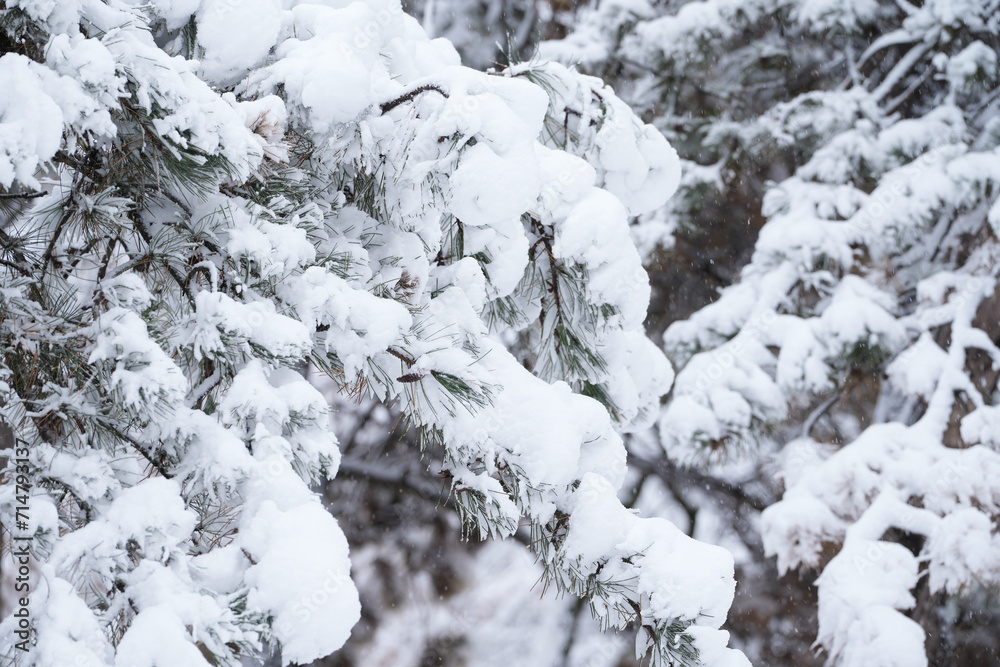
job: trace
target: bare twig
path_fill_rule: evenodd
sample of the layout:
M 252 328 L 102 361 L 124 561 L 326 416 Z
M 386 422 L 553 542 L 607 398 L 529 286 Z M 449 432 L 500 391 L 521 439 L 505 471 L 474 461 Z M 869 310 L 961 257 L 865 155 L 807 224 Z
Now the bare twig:
M 381 114 L 387 113 L 401 104 L 412 100 L 424 92 L 433 91 L 438 93 L 447 99 L 449 96 L 443 89 L 433 84 L 425 84 L 414 89 L 392 100 L 385 102 L 380 105 Z
M 22 192 L 0 193 L 0 200 L 30 199 L 40 198 L 49 193 L 43 191 L 39 191 L 37 192 Z
M 643 474 L 651 474 L 666 480 L 676 480 L 692 488 L 699 487 L 709 490 L 719 492 L 739 502 L 757 510 L 763 510 L 770 504 L 769 500 L 749 494 L 740 487 L 694 469 L 681 469 L 673 463 L 663 459 L 651 461 L 638 456 L 630 452 L 629 457 L 629 464 Z

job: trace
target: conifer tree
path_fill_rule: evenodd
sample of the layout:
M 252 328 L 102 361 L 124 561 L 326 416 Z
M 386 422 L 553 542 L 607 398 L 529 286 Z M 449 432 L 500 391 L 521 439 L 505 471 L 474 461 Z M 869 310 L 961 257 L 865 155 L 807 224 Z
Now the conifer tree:
M 781 569 L 819 572 L 818 642 L 832 665 L 896 665 L 957 664 L 953 620 L 963 605 L 988 613 L 1000 581 L 996 529 L 1000 506 L 997 404 L 1000 331 L 998 313 L 1000 142 L 1000 13 L 995 0 L 843 3 L 810 0 L 653 2 L 608 0 L 586 7 L 567 39 L 543 44 L 542 55 L 580 61 L 583 69 L 604 75 L 632 105 L 651 114 L 686 159 L 680 190 L 666 209 L 638 221 L 663 248 L 677 236 L 695 234 L 716 201 L 735 202 L 748 193 L 765 221 L 748 262 L 715 302 L 667 328 L 663 344 L 679 373 L 658 425 L 664 454 L 683 464 L 712 466 L 719 458 L 776 454 L 785 497 L 763 513 L 763 544 Z
M 12 437 L 0 490 L 7 567 L 15 544 L 28 543 L 35 570 L 29 597 L 30 643 L 20 647 L 19 617 L 12 611 L 0 623 L 0 655 L 24 665 L 239 665 L 277 647 L 284 665 L 329 655 L 343 644 L 360 614 L 345 537 L 310 485 L 336 476 L 341 457 L 325 397 L 302 376 L 305 367 L 323 371 L 341 394 L 396 405 L 428 451 L 438 451 L 465 529 L 478 536 L 509 536 L 525 519 L 548 583 L 586 598 L 604 624 L 637 631 L 637 650 L 657 665 L 746 665 L 719 629 L 733 597 L 732 558 L 725 550 L 694 541 L 663 519 L 637 518 L 615 496 L 626 473 L 620 433 L 650 424 L 673 376 L 666 358 L 642 334 L 649 284 L 628 233 L 628 215 L 659 207 L 677 186 L 678 162 L 669 145 L 599 81 L 556 65 L 533 64 L 488 74 L 464 68 L 447 40 L 430 40 L 396 0 L 140 2 L 123 0 L 40 3 L 25 0 L 0 9 L 0 89 L 17 92 L 0 100 L 0 347 L 0 417 Z

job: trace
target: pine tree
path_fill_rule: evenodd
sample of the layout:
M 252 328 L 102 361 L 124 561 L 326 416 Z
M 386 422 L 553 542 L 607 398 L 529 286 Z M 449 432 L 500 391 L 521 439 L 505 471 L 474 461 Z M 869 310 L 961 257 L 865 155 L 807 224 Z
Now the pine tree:
M 639 226 L 654 224 L 661 247 L 697 233 L 718 201 L 739 201 L 741 191 L 760 203 L 764 223 L 750 259 L 716 301 L 667 328 L 663 343 L 679 373 L 658 425 L 664 453 L 683 464 L 711 465 L 723 456 L 766 455 L 776 445 L 785 498 L 762 513 L 764 545 L 780 568 L 819 571 L 819 642 L 832 664 L 925 665 L 958 662 L 954 618 L 964 606 L 988 613 L 1000 581 L 996 524 L 999 514 L 997 419 L 1000 328 L 997 311 L 998 245 L 1000 6 L 993 0 L 953 3 L 696 0 L 688 3 L 601 2 L 583 11 L 567 40 L 544 44 L 541 54 L 573 60 L 611 80 L 624 99 L 649 113 L 686 159 L 680 191 L 664 211 L 639 221 Z
M 641 332 L 650 290 L 627 226 L 628 214 L 657 208 L 676 186 L 679 165 L 667 142 L 598 81 L 555 65 L 531 64 L 488 74 L 465 68 L 447 41 L 433 40 L 392 0 L 326 3 L 184 3 L 81 0 L 77 3 L 7 3 L 0 12 L 0 88 L 18 93 L 0 101 L 1 418 L 14 437 L 0 489 L 5 545 L 28 542 L 37 570 L 30 597 L 32 646 L 20 651 L 17 615 L 0 622 L 0 655 L 26 665 L 236 665 L 277 648 L 285 665 L 327 655 L 341 647 L 360 613 L 346 539 L 310 485 L 333 478 L 342 460 L 326 399 L 304 376 L 304 368 L 322 371 L 341 395 L 395 405 L 428 452 L 439 452 L 454 504 L 470 534 L 504 537 L 526 519 L 548 583 L 586 598 L 604 624 L 638 631 L 637 650 L 659 665 L 745 665 L 719 628 L 733 597 L 732 558 L 725 550 L 695 542 L 664 520 L 635 517 L 615 496 L 627 471 L 620 433 L 649 424 L 672 376 L 668 362 Z
M 508 55 L 526 56 L 533 52 L 539 37 L 539 25 L 552 11 L 551 2 L 536 0 L 404 0 L 403 5 L 405 11 L 419 19 L 429 36 L 445 38 L 461 53 L 463 62 L 470 67 L 487 68 L 500 62 L 506 62 Z

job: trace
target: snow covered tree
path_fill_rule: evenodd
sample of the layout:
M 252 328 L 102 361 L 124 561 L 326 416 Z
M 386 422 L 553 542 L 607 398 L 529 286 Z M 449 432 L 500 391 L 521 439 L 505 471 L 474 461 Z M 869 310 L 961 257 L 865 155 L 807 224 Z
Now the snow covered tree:
M 584 597 L 603 624 L 637 631 L 636 652 L 657 665 L 747 665 L 720 629 L 733 596 L 732 557 L 725 550 L 696 542 L 664 519 L 636 517 L 615 496 L 627 473 L 621 434 L 652 424 L 673 376 L 670 365 L 642 331 L 650 286 L 628 233 L 628 216 L 660 207 L 677 186 L 679 163 L 669 144 L 600 82 L 557 65 L 528 64 L 488 74 L 464 68 L 448 40 L 431 40 L 395 0 L 282 2 L 80 0 L 55 4 L 23 0 L 0 8 L 0 89 L 14 92 L 0 99 L 0 347 L 0 417 L 10 438 L 0 495 L 6 573 L 25 544 L 34 567 L 29 594 L 0 623 L 0 655 L 24 665 L 237 665 L 277 648 L 284 664 L 324 657 L 343 645 L 360 613 L 344 535 L 310 485 L 334 477 L 342 460 L 326 399 L 303 375 L 309 367 L 323 372 L 339 394 L 396 407 L 450 482 L 451 500 L 470 534 L 508 537 L 526 520 L 548 584 Z
M 415 0 L 404 0 L 403 5 L 405 10 L 419 19 L 423 28 L 432 36 L 447 38 L 462 55 L 462 60 L 466 65 L 479 68 L 486 68 L 499 62 L 506 62 L 506 56 L 516 54 L 530 55 L 539 37 L 539 22 L 552 13 L 551 5 L 543 0 Z
M 574 60 L 614 81 L 617 90 L 667 133 L 687 160 L 679 194 L 664 211 L 640 220 L 635 231 L 669 247 L 663 233 L 689 234 L 715 198 L 735 202 L 740 191 L 762 195 L 763 228 L 736 284 L 722 290 L 718 300 L 666 329 L 665 349 L 680 370 L 658 427 L 665 454 L 682 463 L 703 464 L 776 445 L 785 497 L 763 513 L 763 541 L 782 569 L 818 570 L 819 642 L 833 665 L 897 665 L 955 664 L 953 622 L 963 605 L 993 606 L 1000 581 L 1000 491 L 999 350 L 1000 186 L 1000 5 L 995 0 L 844 3 L 808 0 L 653 2 L 612 0 L 590 6 L 567 39 L 543 45 L 542 54 Z

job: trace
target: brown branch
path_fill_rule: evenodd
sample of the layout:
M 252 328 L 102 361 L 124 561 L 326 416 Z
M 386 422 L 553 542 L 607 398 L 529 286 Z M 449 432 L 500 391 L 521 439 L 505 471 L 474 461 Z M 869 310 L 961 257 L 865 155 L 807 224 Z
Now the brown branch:
M 53 256 L 56 244 L 66 224 L 67 224 L 73 213 L 72 209 L 67 209 L 58 223 L 51 239 L 45 251 L 41 262 L 43 275 L 47 272 L 47 268 Z
M 98 285 L 105 278 L 115 247 L 122 240 L 116 236 L 115 238 L 111 239 L 101 262 L 101 266 L 98 273 L 97 280 Z
M 44 196 L 49 193 L 43 191 L 37 192 L 4 193 L 0 193 L 0 200 L 29 199 L 39 198 Z
M 449 96 L 443 89 L 433 84 L 428 84 L 418 87 L 392 100 L 385 102 L 380 105 L 381 114 L 387 113 L 401 104 L 412 100 L 422 93 L 432 91 L 438 93 L 447 99 Z
M 154 458 L 153 453 L 143 444 L 138 441 L 134 438 L 124 433 L 108 422 L 103 424 L 117 436 L 130 444 L 165 478 L 170 479 L 174 477 L 173 473 L 169 471 L 163 462 Z
M 666 480 L 676 480 L 691 488 L 700 488 L 721 493 L 760 512 L 770 504 L 767 499 L 749 494 L 740 487 L 693 469 L 682 469 L 670 462 L 662 459 L 653 461 L 642 458 L 630 452 L 628 460 L 630 466 L 645 474 L 651 474 Z

